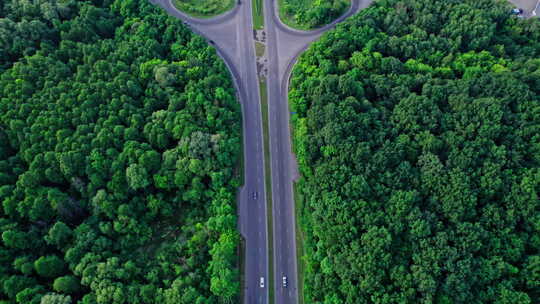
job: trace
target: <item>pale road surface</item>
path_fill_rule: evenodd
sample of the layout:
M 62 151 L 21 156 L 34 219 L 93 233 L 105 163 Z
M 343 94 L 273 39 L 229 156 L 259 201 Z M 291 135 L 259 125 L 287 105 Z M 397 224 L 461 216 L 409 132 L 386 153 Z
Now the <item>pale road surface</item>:
M 536 16 L 540 16 L 540 0 L 509 0 L 513 5 L 524 10 L 523 14 L 525 18 Z
M 262 124 L 256 63 L 251 5 L 251 0 L 244 0 L 231 11 L 210 19 L 199 19 L 190 17 L 177 10 L 170 0 L 151 0 L 151 2 L 163 8 L 171 15 L 184 21 L 195 32 L 207 38 L 215 47 L 231 71 L 242 107 L 244 151 L 244 173 L 245 183 L 239 194 L 239 223 L 240 231 L 245 241 L 245 283 L 243 292 L 245 304 L 268 304 L 268 281 L 274 279 L 275 303 L 280 304 L 298 303 L 296 245 L 295 240 L 295 210 L 292 189 L 293 181 L 298 175 L 294 156 L 292 152 L 289 123 L 289 111 L 287 98 L 288 80 L 293 65 L 299 55 L 324 32 L 351 15 L 368 6 L 374 0 L 352 0 L 352 5 L 346 13 L 330 25 L 311 31 L 301 31 L 289 28 L 280 21 L 277 12 L 277 0 L 264 0 L 264 10 L 266 41 L 266 54 L 268 61 L 268 79 L 269 135 L 271 158 L 271 168 L 273 207 L 274 278 L 268 278 L 268 242 Z M 288 287 L 282 287 L 282 276 L 288 277 Z M 260 277 L 265 279 L 265 286 L 260 288 Z M 254 199 L 253 192 L 258 192 L 258 197 Z

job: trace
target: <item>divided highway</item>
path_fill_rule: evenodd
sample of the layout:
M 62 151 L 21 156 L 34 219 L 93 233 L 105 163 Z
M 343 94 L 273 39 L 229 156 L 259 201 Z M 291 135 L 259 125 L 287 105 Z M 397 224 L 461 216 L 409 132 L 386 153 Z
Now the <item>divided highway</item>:
M 292 67 L 298 56 L 315 40 L 323 33 L 359 10 L 368 6 L 374 0 L 353 0 L 350 9 L 336 21 L 322 28 L 312 31 L 301 31 L 290 28 L 282 23 L 277 12 L 277 0 L 264 0 L 264 10 L 266 41 L 266 54 L 268 66 L 267 86 L 268 90 L 269 136 L 271 158 L 272 210 L 274 278 L 268 278 L 268 241 L 263 143 L 259 89 L 254 44 L 251 0 L 244 0 L 230 11 L 214 18 L 206 19 L 193 18 L 177 10 L 170 0 L 151 0 L 151 2 L 162 7 L 171 15 L 182 20 L 197 33 L 205 37 L 213 44 L 231 71 L 242 107 L 243 121 L 244 159 L 244 173 L 245 183 L 239 193 L 239 223 L 240 231 L 245 241 L 245 282 L 243 291 L 245 304 L 268 304 L 268 281 L 274 280 L 274 295 L 276 304 L 293 304 L 298 302 L 295 211 L 292 187 L 294 180 L 298 175 L 294 156 L 292 152 L 289 122 L 288 93 L 288 81 Z M 282 278 L 287 276 L 287 287 L 283 286 Z M 265 280 L 261 288 L 261 278 Z

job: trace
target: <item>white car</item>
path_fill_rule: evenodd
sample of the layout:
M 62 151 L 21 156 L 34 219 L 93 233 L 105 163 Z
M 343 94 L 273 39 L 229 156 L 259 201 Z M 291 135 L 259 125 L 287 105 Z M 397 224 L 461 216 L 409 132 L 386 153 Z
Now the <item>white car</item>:
M 282 284 L 285 289 L 287 286 L 287 277 L 285 276 L 283 276 L 282 280 Z
M 264 277 L 260 277 L 260 288 L 264 288 Z

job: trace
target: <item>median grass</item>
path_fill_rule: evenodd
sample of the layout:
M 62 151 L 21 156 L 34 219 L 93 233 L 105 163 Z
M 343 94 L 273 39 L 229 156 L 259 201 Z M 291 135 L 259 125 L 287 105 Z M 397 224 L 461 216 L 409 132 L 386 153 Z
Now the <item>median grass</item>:
M 252 7 L 253 23 L 254 29 L 259 30 L 264 28 L 264 27 L 263 5 L 262 0 L 252 0 Z
M 199 18 L 210 18 L 224 13 L 230 10 L 234 7 L 236 0 L 174 0 L 173 3 L 177 9 L 191 16 Z
M 260 102 L 262 115 L 263 135 L 265 174 L 265 181 L 267 204 L 267 218 L 268 240 L 268 258 L 269 276 L 268 281 L 269 299 L 269 303 L 274 303 L 274 278 L 273 255 L 273 249 L 272 204 L 272 195 L 271 170 L 269 140 L 269 128 L 268 121 L 269 123 L 268 105 L 267 86 L 265 78 L 259 77 Z
M 264 44 L 259 42 L 255 42 L 255 48 L 256 56 L 258 57 L 262 57 L 264 54 L 265 50 L 265 46 Z

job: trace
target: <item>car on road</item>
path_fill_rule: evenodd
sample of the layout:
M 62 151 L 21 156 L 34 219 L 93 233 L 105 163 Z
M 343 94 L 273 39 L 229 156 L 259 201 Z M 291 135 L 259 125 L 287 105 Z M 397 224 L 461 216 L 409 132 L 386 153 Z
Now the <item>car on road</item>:
M 253 199 L 256 200 L 257 200 L 258 197 L 258 193 L 257 192 L 253 192 L 252 195 Z
M 283 276 L 282 279 L 282 285 L 285 289 L 286 288 L 288 283 L 287 281 L 287 277 L 285 276 Z
M 260 277 L 260 288 L 264 288 L 264 277 Z
M 523 14 L 523 9 L 519 8 L 514 8 L 513 10 L 512 8 L 511 14 L 515 15 L 519 15 L 518 16 Z

